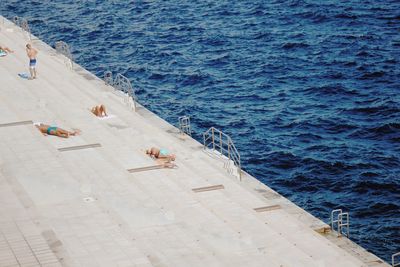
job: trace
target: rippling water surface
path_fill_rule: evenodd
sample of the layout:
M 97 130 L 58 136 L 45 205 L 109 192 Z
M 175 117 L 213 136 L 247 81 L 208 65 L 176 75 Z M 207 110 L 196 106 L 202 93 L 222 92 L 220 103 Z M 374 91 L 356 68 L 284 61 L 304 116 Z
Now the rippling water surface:
M 245 0 L 241 1 L 120 1 L 2 0 L 0 10 L 8 19 L 15 15 L 28 17 L 33 33 L 48 43 L 63 40 L 71 45 L 77 62 L 101 77 L 105 70 L 121 72 L 132 80 L 141 103 L 171 123 L 176 124 L 178 115 L 190 115 L 197 139 L 209 126 L 216 126 L 231 135 L 242 156 L 245 170 L 321 219 L 328 221 L 330 210 L 340 207 L 351 212 L 351 239 L 389 262 L 391 254 L 400 251 L 400 64 L 400 1 L 333 1 L 270 1 Z

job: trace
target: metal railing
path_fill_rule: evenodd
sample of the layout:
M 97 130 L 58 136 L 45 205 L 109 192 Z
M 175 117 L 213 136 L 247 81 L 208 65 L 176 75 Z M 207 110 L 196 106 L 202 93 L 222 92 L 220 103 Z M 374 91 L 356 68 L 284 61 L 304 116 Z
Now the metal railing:
M 108 85 L 109 85 L 113 87 L 117 90 L 123 92 L 126 97 L 124 102 L 129 103 L 131 98 L 133 104 L 133 108 L 136 112 L 136 106 L 137 98 L 133 88 L 129 79 L 121 74 L 120 73 L 116 74 L 115 78 L 113 78 L 113 73 L 110 71 L 106 71 L 104 74 L 104 80 L 107 86 Z
M 113 75 L 111 71 L 108 71 L 104 72 L 104 80 L 106 85 L 114 86 L 113 85 Z
M 178 118 L 179 122 L 179 127 L 180 131 L 182 134 L 186 134 L 190 136 L 191 136 L 191 130 L 190 117 L 188 116 L 182 116 Z
M 30 27 L 29 26 L 28 21 L 24 18 L 16 16 L 14 16 L 13 19 L 14 24 L 19 27 L 21 28 L 21 30 L 27 34 L 29 40 L 32 40 L 31 35 Z
M 73 57 L 69 45 L 63 41 L 57 41 L 55 44 L 55 48 L 58 53 L 62 55 L 66 58 L 66 64 L 71 68 L 69 69 L 73 69 Z
M 16 16 L 14 16 L 13 19 L 12 18 L 14 24 L 18 26 L 20 25 L 20 21 L 19 23 L 20 17 Z
M 342 235 L 345 235 L 348 239 L 349 235 L 349 213 L 347 212 L 343 212 L 342 209 L 336 209 L 331 211 L 331 229 L 337 231 L 337 233 L 338 237 Z
M 396 257 L 400 257 L 400 252 L 393 254 L 392 257 L 392 267 L 400 266 L 400 261 L 396 263 Z
M 204 149 L 208 148 L 218 152 L 222 155 L 226 156 L 228 159 L 228 165 L 232 161 L 234 165 L 237 169 L 240 181 L 242 179 L 241 172 L 241 168 L 240 155 L 237 150 L 231 138 L 227 135 L 221 131 L 211 126 L 203 135 L 203 139 Z M 230 172 L 233 170 L 229 168 Z

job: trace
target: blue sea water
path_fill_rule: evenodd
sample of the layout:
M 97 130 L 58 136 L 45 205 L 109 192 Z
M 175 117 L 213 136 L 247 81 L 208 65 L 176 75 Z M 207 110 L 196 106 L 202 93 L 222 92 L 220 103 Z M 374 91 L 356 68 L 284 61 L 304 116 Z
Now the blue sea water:
M 356 1 L 266 0 L 218 1 L 156 0 L 152 1 L 82 0 L 1 0 L 0 13 L 9 18 L 17 15 L 28 19 L 33 33 L 46 42 L 54 45 L 55 41 L 63 40 L 71 45 L 76 62 L 101 77 L 105 69 L 123 73 L 132 81 L 141 104 L 175 125 L 179 116 L 190 115 L 196 138 L 201 141 L 201 134 L 212 125 L 231 135 L 241 155 L 245 170 L 324 221 L 328 221 L 331 209 L 341 208 L 351 213 L 351 239 L 387 261 L 393 253 L 400 251 L 400 5 L 400 1 Z

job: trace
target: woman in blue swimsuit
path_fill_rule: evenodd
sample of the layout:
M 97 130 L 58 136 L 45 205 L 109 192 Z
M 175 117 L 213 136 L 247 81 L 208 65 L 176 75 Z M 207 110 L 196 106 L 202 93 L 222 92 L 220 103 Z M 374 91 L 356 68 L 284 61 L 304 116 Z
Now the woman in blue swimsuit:
M 146 154 L 147 154 L 151 157 L 157 159 L 165 160 L 168 162 L 174 161 L 176 157 L 174 154 L 170 154 L 168 150 L 166 149 L 160 149 L 153 147 L 151 148 L 146 150 Z
M 67 138 L 71 136 L 74 136 L 80 133 L 78 132 L 80 131 L 76 130 L 71 132 L 58 127 L 48 125 L 40 123 L 36 123 L 38 124 L 34 124 L 40 132 L 44 135 L 52 135 L 64 138 Z

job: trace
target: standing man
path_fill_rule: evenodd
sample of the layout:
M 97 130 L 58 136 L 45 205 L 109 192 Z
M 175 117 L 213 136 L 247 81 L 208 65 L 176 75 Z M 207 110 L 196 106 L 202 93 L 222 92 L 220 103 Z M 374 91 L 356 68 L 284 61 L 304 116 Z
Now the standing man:
M 28 44 L 27 43 L 26 48 L 27 55 L 30 61 L 29 62 L 29 68 L 31 76 L 30 79 L 36 79 L 37 75 L 36 70 L 36 57 L 38 53 L 39 52 L 30 45 L 32 44 Z

